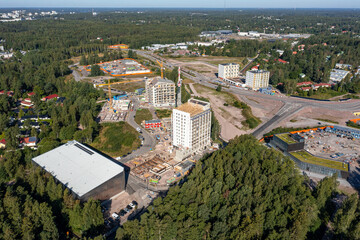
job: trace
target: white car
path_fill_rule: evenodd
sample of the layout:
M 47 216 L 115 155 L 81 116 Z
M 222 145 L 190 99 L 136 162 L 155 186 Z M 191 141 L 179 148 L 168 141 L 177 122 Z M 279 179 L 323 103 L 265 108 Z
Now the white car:
M 134 209 L 135 207 L 136 206 L 132 203 L 130 203 L 129 206 Z
M 115 219 L 119 219 L 119 215 L 118 214 L 114 212 L 113 214 L 112 212 L 112 217 Z

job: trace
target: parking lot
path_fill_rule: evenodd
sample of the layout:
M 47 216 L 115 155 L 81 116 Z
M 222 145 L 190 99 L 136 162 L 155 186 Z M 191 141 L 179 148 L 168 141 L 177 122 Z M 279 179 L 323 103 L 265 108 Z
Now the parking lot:
M 109 229 L 117 225 L 125 223 L 129 219 L 134 218 L 143 208 L 148 206 L 158 194 L 149 190 L 144 189 L 140 189 L 134 193 L 130 195 L 128 192 L 124 191 L 114 197 L 108 201 L 102 203 L 102 209 L 104 216 L 105 222 L 105 227 L 109 228 Z

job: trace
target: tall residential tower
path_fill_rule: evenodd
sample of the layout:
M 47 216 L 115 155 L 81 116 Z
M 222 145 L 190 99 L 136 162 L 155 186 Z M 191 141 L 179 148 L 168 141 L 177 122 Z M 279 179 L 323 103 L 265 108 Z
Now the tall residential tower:
M 172 144 L 180 150 L 176 152 L 178 153 L 176 158 L 181 159 L 185 158 L 198 151 L 202 150 L 211 145 L 211 141 L 210 137 L 211 133 L 211 114 L 210 103 L 194 99 L 190 99 L 188 102 L 180 106 L 173 110 L 172 117 Z

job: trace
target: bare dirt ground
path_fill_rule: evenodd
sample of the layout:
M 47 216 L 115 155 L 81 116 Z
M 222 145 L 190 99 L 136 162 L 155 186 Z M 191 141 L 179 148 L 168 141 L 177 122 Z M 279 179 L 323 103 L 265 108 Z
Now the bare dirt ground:
M 216 118 L 218 120 L 221 127 L 221 131 L 220 134 L 221 138 L 227 141 L 239 135 L 252 133 L 255 129 L 244 129 L 241 123 L 245 119 L 242 115 L 242 110 L 229 105 L 224 107 L 224 105 L 227 101 L 226 96 L 221 94 L 216 95 L 211 91 L 198 85 L 189 84 L 189 86 L 192 90 L 195 96 L 204 97 L 209 99 Z M 251 108 L 254 115 L 262 120 L 267 120 L 271 118 L 281 107 L 283 103 L 276 101 L 263 101 L 261 98 L 255 97 L 248 98 L 244 97 L 240 97 L 239 100 L 247 103 Z
M 291 118 L 294 119 L 301 117 L 307 118 L 316 119 L 328 120 L 337 122 L 341 125 L 346 125 L 346 122 L 350 119 L 354 118 L 354 115 L 350 112 L 339 111 L 335 109 L 315 108 L 311 107 L 307 107 L 300 111 Z M 285 122 L 281 124 L 281 125 L 286 123 Z

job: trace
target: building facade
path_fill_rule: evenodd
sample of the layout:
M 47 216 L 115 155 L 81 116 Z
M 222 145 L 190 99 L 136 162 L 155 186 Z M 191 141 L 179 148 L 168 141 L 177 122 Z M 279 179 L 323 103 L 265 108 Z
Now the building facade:
M 169 80 L 165 79 L 157 78 L 153 78 L 155 79 L 151 79 L 147 80 L 146 85 L 146 101 L 150 103 L 155 107 L 162 107 L 175 106 L 176 97 L 175 84 L 175 83 Z
M 259 70 L 252 70 L 246 72 L 246 85 L 254 90 L 256 90 L 260 88 L 267 88 L 269 85 L 270 72 L 269 71 Z
M 190 155 L 211 145 L 211 114 L 210 103 L 194 99 L 191 99 L 186 103 L 173 110 L 172 117 L 172 144 L 180 150 L 182 157 L 178 158 L 184 158 Z
M 239 77 L 240 70 L 239 69 L 239 64 L 233 63 L 228 63 L 226 64 L 219 64 L 218 69 L 218 77 L 221 78 L 225 79 L 228 78 L 234 78 Z

